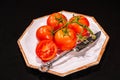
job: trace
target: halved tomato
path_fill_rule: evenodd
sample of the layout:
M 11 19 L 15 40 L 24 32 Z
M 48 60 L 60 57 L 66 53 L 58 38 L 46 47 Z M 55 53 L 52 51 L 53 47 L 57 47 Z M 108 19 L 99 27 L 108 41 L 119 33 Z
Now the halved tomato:
M 57 13 L 53 13 L 48 17 L 47 21 L 47 25 L 48 25 L 52 26 L 54 30 L 56 30 L 60 28 L 66 24 L 67 20 L 67 19 L 62 13 L 56 12 Z
M 47 61 L 51 60 L 56 56 L 57 52 L 57 47 L 55 43 L 51 40 L 43 40 L 39 42 L 36 48 L 36 53 L 39 58 L 43 61 Z

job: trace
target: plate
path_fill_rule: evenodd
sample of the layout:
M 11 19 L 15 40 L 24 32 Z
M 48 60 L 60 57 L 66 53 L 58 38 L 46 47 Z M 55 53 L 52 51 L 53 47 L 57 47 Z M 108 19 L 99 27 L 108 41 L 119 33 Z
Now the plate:
M 82 15 L 86 17 L 89 20 L 90 24 L 90 29 L 95 33 L 99 31 L 101 31 L 101 35 L 99 39 L 95 45 L 86 50 L 82 51 L 79 52 L 79 55 L 76 56 L 75 54 L 76 54 L 75 52 L 71 52 L 71 53 L 65 56 L 58 61 L 53 64 L 53 67 L 47 72 L 49 73 L 63 77 L 81 70 L 86 69 L 92 66 L 99 64 L 99 63 L 104 52 L 107 44 L 109 40 L 109 36 L 108 35 L 104 30 L 102 27 L 93 16 L 90 16 L 73 12 L 66 11 L 62 10 L 64 11 L 59 11 L 63 14 L 69 19 L 74 15 Z M 43 64 L 41 60 L 37 57 L 35 52 L 36 46 L 38 42 L 37 38 L 36 37 L 36 30 L 41 26 L 46 24 L 46 21 L 49 15 L 45 15 L 47 16 L 40 17 L 36 19 L 33 19 L 33 20 L 29 26 L 26 29 L 20 37 L 17 42 L 24 59 L 27 66 L 31 68 L 38 69 L 39 71 L 39 67 Z

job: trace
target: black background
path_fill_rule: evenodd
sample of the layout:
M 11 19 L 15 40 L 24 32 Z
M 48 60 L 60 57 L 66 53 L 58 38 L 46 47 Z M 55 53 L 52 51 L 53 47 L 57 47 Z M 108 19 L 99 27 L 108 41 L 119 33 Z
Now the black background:
M 108 0 L 58 0 L 32 0 L 34 1 L 26 0 L 20 0 L 14 1 L 16 0 L 11 0 L 5 1 L 7 0 L 1 0 L 0 5 L 0 21 L 1 19 L 0 26 L 0 80 L 119 80 L 120 78 L 120 47 L 119 49 L 120 41 L 119 28 L 120 26 L 119 17 L 120 19 L 118 2 L 115 0 L 112 1 Z M 84 14 L 92 16 L 96 17 L 95 18 L 108 34 L 110 38 L 103 56 L 99 64 L 95 66 L 89 68 L 85 70 L 81 71 L 75 73 L 62 78 L 48 73 L 42 73 L 37 70 L 33 69 L 27 67 L 25 63 L 22 55 L 17 44 L 18 39 L 33 19 L 46 15 L 47 15 L 54 12 L 60 11 L 63 10 L 75 12 Z

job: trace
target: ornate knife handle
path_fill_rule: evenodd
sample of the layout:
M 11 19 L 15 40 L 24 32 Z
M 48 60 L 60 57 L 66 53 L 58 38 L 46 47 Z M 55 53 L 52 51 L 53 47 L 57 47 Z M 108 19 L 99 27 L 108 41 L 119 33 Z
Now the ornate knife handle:
M 54 60 L 48 63 L 44 64 L 39 67 L 39 70 L 43 72 L 46 72 L 51 68 L 52 64 L 60 59 L 64 56 L 68 54 L 68 53 L 72 51 L 71 49 L 70 51 L 68 51 Z
M 51 63 L 49 64 L 45 64 L 40 66 L 39 69 L 41 72 L 46 72 L 50 69 L 51 65 Z

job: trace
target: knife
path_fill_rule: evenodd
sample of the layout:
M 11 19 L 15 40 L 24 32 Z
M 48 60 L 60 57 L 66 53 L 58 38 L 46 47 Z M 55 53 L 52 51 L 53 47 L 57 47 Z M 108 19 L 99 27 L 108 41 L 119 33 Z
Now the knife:
M 51 61 L 47 63 L 40 66 L 39 69 L 41 72 L 47 72 L 52 66 L 52 64 L 60 59 L 64 56 L 71 52 L 72 51 L 78 52 L 87 47 L 87 46 L 92 44 L 96 42 L 99 38 L 101 34 L 101 31 L 98 31 L 95 35 L 96 38 L 90 37 L 80 43 L 79 43 L 71 50 L 67 51 L 58 57 Z

